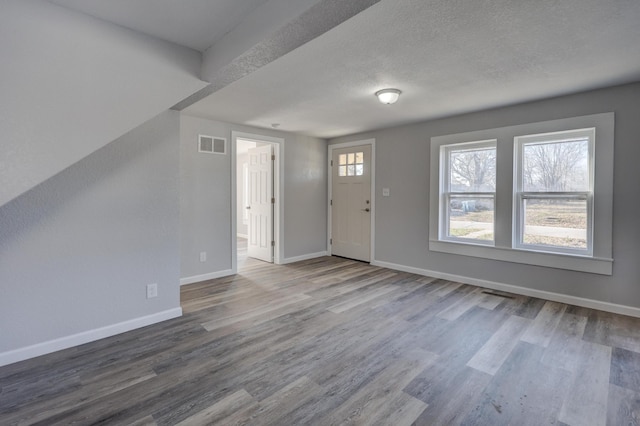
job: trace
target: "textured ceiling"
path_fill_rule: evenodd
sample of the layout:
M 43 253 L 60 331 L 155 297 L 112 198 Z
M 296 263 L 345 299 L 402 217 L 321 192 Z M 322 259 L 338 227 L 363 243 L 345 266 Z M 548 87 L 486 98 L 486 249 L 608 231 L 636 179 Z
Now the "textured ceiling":
M 549 0 L 527 1 L 497 0 L 454 1 L 450 0 L 384 0 L 333 29 L 275 61 L 219 90 L 185 110 L 189 114 L 262 127 L 270 127 L 271 123 L 281 123 L 280 129 L 322 137 L 331 137 L 399 124 L 440 117 L 640 80 L 640 0 Z M 400 88 L 403 93 L 398 103 L 391 106 L 379 104 L 372 95 L 375 91 L 386 87 Z
M 640 80 L 640 0 L 473 0 L 383 0 L 289 52 L 286 37 L 314 31 L 294 25 L 281 27 L 279 38 L 262 40 L 270 49 L 282 55 L 265 65 L 255 66 L 240 79 L 228 79 L 222 72 L 211 80 L 214 93 L 185 109 L 186 114 L 261 127 L 280 122 L 279 129 L 327 138 L 379 128 L 485 109 Z M 212 45 L 233 28 L 264 0 L 49 0 L 141 32 L 200 50 Z M 373 96 L 374 91 L 387 87 L 402 89 L 403 93 L 398 103 L 391 106 L 379 104 Z M 335 13 L 349 3 L 324 0 L 315 4 Z M 240 56 L 241 65 L 255 65 L 255 58 Z M 304 24 L 324 28 L 322 21 Z M 287 2 L 270 0 L 275 5 L 283 6 Z M 328 16 L 332 15 L 314 12 L 313 16 Z
M 201 51 L 203 51 L 218 41 L 238 24 L 248 13 L 267 0 L 49 0 L 49 1 L 134 30 Z

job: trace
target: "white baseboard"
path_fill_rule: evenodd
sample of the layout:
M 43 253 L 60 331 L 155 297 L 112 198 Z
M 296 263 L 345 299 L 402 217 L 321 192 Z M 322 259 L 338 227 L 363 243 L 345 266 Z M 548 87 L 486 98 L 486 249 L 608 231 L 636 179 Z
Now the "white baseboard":
M 0 353 L 0 367 L 6 365 L 54 352 L 80 345 L 136 329 L 182 316 L 182 309 L 179 307 L 150 315 L 91 330 L 60 338 L 2 353 Z
M 323 251 L 323 252 L 312 253 L 283 259 L 280 264 L 287 264 L 296 262 L 306 260 L 312 259 L 320 257 L 328 256 L 328 252 L 327 251 Z
M 471 285 L 532 297 L 589 308 L 636 317 L 640 317 L 640 308 L 633 307 L 558 293 L 539 290 L 518 286 L 452 274 L 445 273 L 418 268 L 388 262 L 373 260 L 371 264 L 377 266 L 410 273 L 458 282 Z
M 248 235 L 246 234 L 237 233 L 237 237 L 241 238 L 248 239 Z
M 182 278 L 180 280 L 180 286 L 185 285 L 203 281 L 224 277 L 229 276 L 234 274 L 232 268 L 227 270 L 218 271 L 210 273 Z

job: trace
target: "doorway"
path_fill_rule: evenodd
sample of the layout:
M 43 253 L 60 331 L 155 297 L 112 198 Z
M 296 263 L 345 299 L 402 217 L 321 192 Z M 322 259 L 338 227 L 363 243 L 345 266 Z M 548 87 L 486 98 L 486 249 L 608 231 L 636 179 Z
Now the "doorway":
M 329 145 L 329 227 L 328 225 L 330 254 L 367 262 L 371 262 L 374 257 L 374 201 L 374 161 L 375 149 L 374 140 L 369 140 L 343 144 Z
M 234 273 L 247 264 L 258 261 L 280 264 L 281 236 L 280 212 L 282 203 L 281 175 L 283 139 L 232 131 L 232 151 L 234 158 L 232 165 L 232 218 L 232 269 Z

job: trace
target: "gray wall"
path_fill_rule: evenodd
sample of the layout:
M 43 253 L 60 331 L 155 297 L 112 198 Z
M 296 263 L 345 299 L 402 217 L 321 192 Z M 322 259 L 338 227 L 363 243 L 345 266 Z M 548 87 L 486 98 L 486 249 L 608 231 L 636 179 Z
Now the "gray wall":
M 284 222 L 284 259 L 326 251 L 326 201 L 327 185 L 326 164 L 327 148 L 325 140 L 288 133 L 232 124 L 183 115 L 181 119 L 181 159 L 180 163 L 181 189 L 181 277 L 185 278 L 214 273 L 231 269 L 231 150 L 229 144 L 227 156 L 197 153 L 197 135 L 204 134 L 227 138 L 230 145 L 232 130 L 274 137 L 284 138 Z M 207 251 L 207 262 L 200 262 L 198 254 L 203 251 Z
M 201 60 L 199 52 L 156 39 L 44 1 L 18 0 L 3 0 L 0 6 L 0 94 L 0 128 L 3 132 L 0 149 L 0 206 L 169 108 L 205 85 L 198 77 Z
M 640 308 L 640 198 L 638 194 L 640 147 L 640 84 L 632 84 L 514 106 L 365 133 L 331 140 L 329 144 L 371 138 L 376 138 L 376 237 L 375 260 L 401 265 L 564 294 Z M 613 276 L 606 276 L 475 258 L 428 251 L 430 138 L 435 136 L 605 112 L 616 113 L 614 167 Z M 391 188 L 391 197 L 381 197 L 382 188 Z
M 166 111 L 0 208 L 0 353 L 104 327 L 173 309 L 179 308 L 179 209 L 178 196 L 179 174 L 178 166 L 179 114 Z M 150 283 L 158 283 L 158 298 L 146 299 L 146 285 Z
M 180 155 L 180 205 L 181 261 L 181 278 L 206 274 L 231 268 L 231 227 L 231 208 L 230 204 L 231 190 L 231 178 L 230 129 L 228 124 L 190 117 L 183 114 L 181 118 Z M 227 155 L 198 153 L 197 140 L 199 134 L 227 138 Z M 199 252 L 207 252 L 207 262 L 199 262 Z
M 285 258 L 326 251 L 327 231 L 327 145 L 325 141 L 310 137 L 296 135 L 287 140 L 285 160 L 285 197 L 284 218 Z

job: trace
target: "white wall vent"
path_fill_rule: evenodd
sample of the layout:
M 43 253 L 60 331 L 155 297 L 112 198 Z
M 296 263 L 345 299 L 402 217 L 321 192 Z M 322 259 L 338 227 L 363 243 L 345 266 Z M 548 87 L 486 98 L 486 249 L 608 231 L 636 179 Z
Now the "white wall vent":
M 211 136 L 203 135 L 198 135 L 198 152 L 204 153 L 221 154 L 226 154 L 226 148 L 227 142 L 226 138 L 215 137 Z

